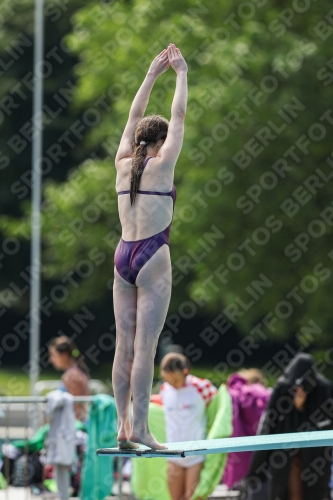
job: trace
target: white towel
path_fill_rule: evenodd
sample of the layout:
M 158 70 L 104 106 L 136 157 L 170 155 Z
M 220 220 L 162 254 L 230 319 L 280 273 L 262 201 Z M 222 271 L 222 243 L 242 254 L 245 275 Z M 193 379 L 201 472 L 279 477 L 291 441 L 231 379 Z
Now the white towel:
M 55 390 L 47 394 L 47 398 L 46 411 L 50 421 L 50 428 L 46 442 L 46 462 L 49 464 L 72 465 L 74 459 L 75 445 L 75 417 L 72 397 L 69 393 L 59 390 Z

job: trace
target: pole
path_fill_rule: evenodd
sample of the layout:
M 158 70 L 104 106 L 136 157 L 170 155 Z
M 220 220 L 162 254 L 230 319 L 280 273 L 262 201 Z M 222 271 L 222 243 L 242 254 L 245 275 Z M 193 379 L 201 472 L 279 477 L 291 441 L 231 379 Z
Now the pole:
M 118 499 L 121 500 L 122 500 L 122 496 L 123 478 L 123 474 L 122 470 L 124 465 L 124 459 L 121 457 L 119 457 L 118 460 Z
M 41 227 L 40 220 L 41 190 L 41 182 L 40 159 L 42 156 L 42 118 L 43 92 L 43 82 L 42 65 L 44 49 L 44 17 L 43 8 L 44 0 L 35 0 L 34 37 L 33 66 L 34 83 L 33 98 L 33 131 L 32 154 L 32 204 L 31 227 L 31 257 L 30 319 L 30 393 L 33 394 L 34 387 L 39 377 L 39 345 L 40 341 L 39 320 L 40 284 L 40 273 L 41 269 L 40 260 L 40 250 L 41 244 L 40 239 Z

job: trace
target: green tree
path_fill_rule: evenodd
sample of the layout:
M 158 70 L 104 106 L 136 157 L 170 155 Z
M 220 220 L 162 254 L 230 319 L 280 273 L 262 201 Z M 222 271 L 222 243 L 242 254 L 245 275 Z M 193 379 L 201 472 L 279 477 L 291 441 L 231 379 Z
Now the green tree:
M 170 2 L 164 5 L 137 0 L 132 2 L 90 3 L 74 15 L 73 31 L 67 38 L 68 45 L 81 61 L 77 65 L 78 91 L 72 106 L 84 111 L 86 119 L 95 123 L 87 133 L 84 144 L 96 152 L 93 160 L 83 162 L 66 183 L 50 183 L 45 189 L 46 204 L 43 225 L 45 276 L 57 280 L 71 271 L 78 284 L 77 291 L 61 306 L 75 310 L 80 304 L 99 300 L 111 287 L 114 248 L 120 236 L 116 203 L 114 157 L 132 100 L 154 56 L 171 41 L 180 47 L 189 65 L 189 95 L 184 146 L 176 168 L 177 201 L 171 239 L 171 248 L 175 277 L 170 312 L 176 312 L 184 301 L 191 299 L 197 310 L 221 313 L 246 334 L 264 320 L 262 331 L 271 337 L 288 338 L 307 325 L 322 333 L 320 342 L 325 342 L 332 323 L 330 298 L 332 251 L 332 228 L 331 181 L 332 175 L 331 136 L 333 123 L 332 100 L 332 78 L 329 42 L 332 38 L 325 16 L 330 10 L 330 2 L 304 4 L 303 8 L 274 0 L 218 2 L 208 6 L 198 1 Z M 146 114 L 159 112 L 169 118 L 175 80 L 174 72 L 170 69 L 156 82 Z M 2 218 L 2 228 L 10 235 L 23 223 Z M 76 269 L 77 263 L 85 260 L 86 270 Z
M 0 100 L 0 133 L 1 137 L 0 160 L 1 183 L 0 188 L 0 212 L 6 219 L 12 217 L 21 218 L 29 209 L 31 194 L 31 165 L 33 62 L 34 0 L 26 0 L 22 2 L 4 2 L 1 7 L 0 66 L 1 77 Z M 44 63 L 40 71 L 43 75 L 44 87 L 43 110 L 44 114 L 43 155 L 42 169 L 45 186 L 50 178 L 65 182 L 68 172 L 90 155 L 91 151 L 72 131 L 76 120 L 82 119 L 82 112 L 72 107 L 73 98 L 76 92 L 77 79 L 73 69 L 78 60 L 77 56 L 68 49 L 62 37 L 71 30 L 70 18 L 82 2 L 75 0 L 56 4 L 51 0 L 46 0 L 44 10 L 45 38 Z M 25 288 L 27 284 L 20 274 L 30 265 L 29 240 L 18 241 L 19 234 L 2 231 L 0 235 L 1 261 L 2 269 L 0 281 L 0 294 L 1 316 L 13 306 L 18 314 L 27 313 L 29 305 L 29 295 L 28 290 L 20 295 L 15 290 Z M 49 283 L 44 282 L 43 287 L 48 288 Z M 61 139 L 65 133 L 68 140 Z

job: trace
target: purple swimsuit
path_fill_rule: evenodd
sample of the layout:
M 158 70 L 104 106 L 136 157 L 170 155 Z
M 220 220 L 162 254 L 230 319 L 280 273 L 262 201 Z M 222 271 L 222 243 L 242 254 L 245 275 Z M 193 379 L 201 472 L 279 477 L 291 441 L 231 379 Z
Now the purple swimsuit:
M 117 270 L 121 277 L 131 284 L 135 284 L 136 279 L 139 272 L 142 268 L 163 244 L 169 244 L 169 236 L 172 220 L 171 221 L 168 227 L 162 231 L 148 238 L 134 241 L 126 241 L 121 238 L 115 252 L 114 261 Z M 176 189 L 174 183 L 171 192 L 142 191 L 138 190 L 138 194 L 167 196 L 171 196 L 173 200 L 173 208 L 176 200 Z M 129 194 L 129 190 L 118 192 L 118 195 Z M 142 173 L 148 161 L 151 157 L 149 157 L 144 161 Z

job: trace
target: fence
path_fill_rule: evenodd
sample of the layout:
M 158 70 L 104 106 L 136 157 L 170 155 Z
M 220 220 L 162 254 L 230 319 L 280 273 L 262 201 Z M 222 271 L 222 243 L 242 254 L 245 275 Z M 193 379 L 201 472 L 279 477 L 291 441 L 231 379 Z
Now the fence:
M 26 441 L 33 435 L 35 430 L 47 422 L 46 413 L 46 402 L 47 400 L 45 396 L 34 396 L 30 397 L 0 397 L 0 445 L 4 444 L 9 445 L 13 440 L 22 439 Z M 33 498 L 45 499 L 58 498 L 56 494 L 54 496 L 49 493 L 42 494 L 35 497 L 31 491 L 28 483 L 30 472 L 27 458 L 28 454 L 27 444 L 24 449 L 25 462 L 24 479 L 24 490 L 9 486 L 9 485 L 0 491 L 0 500 L 27 500 Z M 118 461 L 118 480 L 114 490 L 117 494 L 117 498 L 123 499 L 123 490 L 122 471 L 123 459 Z M 5 478 L 10 478 L 10 458 L 7 456 L 3 456 L 3 470 Z M 92 402 L 92 396 L 81 396 L 79 397 L 73 397 L 73 402 L 76 403 L 86 404 Z M 45 384 L 38 389 L 46 389 Z
M 31 397 L 0 397 L 0 446 L 4 443 L 8 444 L 15 439 L 23 439 L 27 441 L 38 427 L 47 422 L 45 409 L 47 400 L 45 396 L 33 396 Z M 32 494 L 28 485 L 29 472 L 28 467 L 28 462 L 26 459 L 26 467 L 24 476 L 25 480 L 25 486 L 23 490 L 10 486 L 0 491 L 0 500 L 18 500 L 47 499 L 58 498 L 57 494 L 53 496 L 49 493 L 36 496 Z M 118 474 L 118 479 L 113 489 L 113 493 L 116 497 L 113 496 L 108 498 L 116 498 L 120 500 L 131 499 L 135 498 L 131 494 L 130 489 L 127 484 L 123 482 L 122 471 L 124 458 L 118 458 L 117 466 Z M 212 499 L 221 499 L 228 500 L 240 498 L 240 492 L 236 491 L 226 491 L 226 488 L 220 485 L 209 498 Z M 86 396 L 82 397 L 73 397 L 73 402 L 83 404 L 92 402 L 92 396 Z M 4 457 L 4 474 L 7 479 L 10 475 L 9 466 L 9 457 Z M 38 389 L 41 390 L 54 388 L 46 383 L 41 383 Z M 23 455 L 28 456 L 28 450 L 26 445 Z

